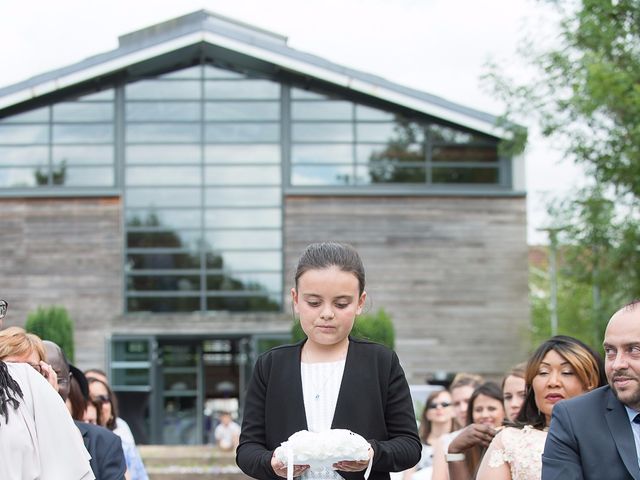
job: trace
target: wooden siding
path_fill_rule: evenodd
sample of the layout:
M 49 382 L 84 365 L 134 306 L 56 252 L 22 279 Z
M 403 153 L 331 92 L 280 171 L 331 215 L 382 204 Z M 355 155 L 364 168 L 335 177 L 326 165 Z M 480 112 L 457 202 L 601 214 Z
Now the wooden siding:
M 528 323 L 526 217 L 525 198 L 311 197 L 287 198 L 285 211 L 286 279 L 292 278 L 297 257 L 308 243 L 327 240 L 349 242 L 359 250 L 365 263 L 370 311 L 383 307 L 392 315 L 396 330 L 396 348 L 411 383 L 420 383 L 438 372 L 470 371 L 496 376 L 524 358 Z

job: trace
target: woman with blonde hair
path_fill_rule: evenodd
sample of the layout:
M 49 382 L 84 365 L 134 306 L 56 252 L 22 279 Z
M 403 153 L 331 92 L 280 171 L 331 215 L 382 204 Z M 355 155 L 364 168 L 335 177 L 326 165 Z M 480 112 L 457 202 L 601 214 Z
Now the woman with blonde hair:
M 502 389 L 504 401 L 504 406 L 507 419 L 513 423 L 517 417 L 524 402 L 526 395 L 525 368 L 527 364 L 523 362 L 513 367 L 505 376 L 502 383 Z
M 0 332 L 0 478 L 10 480 L 16 479 L 27 480 L 91 480 L 95 478 L 89 463 L 89 455 L 84 445 L 82 438 L 57 390 L 45 378 L 56 381 L 55 371 L 44 361 L 45 351 L 40 339 L 18 327 L 10 327 Z

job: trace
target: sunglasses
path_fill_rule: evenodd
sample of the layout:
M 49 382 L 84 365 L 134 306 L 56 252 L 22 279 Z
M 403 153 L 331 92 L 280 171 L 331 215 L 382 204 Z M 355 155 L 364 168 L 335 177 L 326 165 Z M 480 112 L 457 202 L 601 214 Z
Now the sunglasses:
M 110 397 L 105 395 L 98 395 L 92 398 L 93 400 L 94 401 L 98 403 L 105 403 L 110 402 Z
M 6 314 L 8 307 L 8 302 L 4 300 L 0 300 L 0 319 L 4 318 L 6 315 Z
M 427 405 L 427 409 L 435 409 L 439 407 L 446 408 L 452 405 L 451 404 L 450 402 L 432 402 Z

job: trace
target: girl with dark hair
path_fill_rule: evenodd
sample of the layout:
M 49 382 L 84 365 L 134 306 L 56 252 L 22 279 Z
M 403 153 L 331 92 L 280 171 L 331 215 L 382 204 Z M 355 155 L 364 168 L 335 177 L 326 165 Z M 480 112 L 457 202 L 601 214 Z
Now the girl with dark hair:
M 483 460 L 476 478 L 480 480 L 537 480 L 541 479 L 542 454 L 553 407 L 560 401 L 580 395 L 605 384 L 603 360 L 592 349 L 577 339 L 566 336 L 555 336 L 541 344 L 529 359 L 525 372 L 526 398 L 514 425 L 506 428 L 494 438 Z
M 525 363 L 521 363 L 513 367 L 505 376 L 502 383 L 502 387 L 505 411 L 508 421 L 513 422 L 519 413 L 524 402 L 526 394 L 525 369 Z
M 307 338 L 297 344 L 276 347 L 257 358 L 245 399 L 244 415 L 236 462 L 247 475 L 260 480 L 272 480 L 277 477 L 302 476 L 303 480 L 311 479 L 360 480 L 369 468 L 371 480 L 389 480 L 389 472 L 407 470 L 419 461 L 421 450 L 412 401 L 404 373 L 394 352 L 381 345 L 349 336 L 356 317 L 362 312 L 366 298 L 364 269 L 360 257 L 353 247 L 337 243 L 317 243 L 307 247 L 299 260 L 291 293 L 293 307 Z M 306 430 L 321 434 L 335 429 L 350 430 L 364 438 L 368 444 L 368 458 L 343 458 L 329 466 L 311 466 L 307 464 L 293 464 L 291 470 L 276 454 L 276 449 L 295 433 Z

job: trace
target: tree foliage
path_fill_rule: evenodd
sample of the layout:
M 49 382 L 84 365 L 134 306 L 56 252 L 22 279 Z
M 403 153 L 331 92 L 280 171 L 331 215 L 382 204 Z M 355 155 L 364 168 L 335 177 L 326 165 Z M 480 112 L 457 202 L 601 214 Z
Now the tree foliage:
M 557 229 L 561 259 L 558 275 L 558 313 L 560 333 L 571 333 L 595 345 L 600 344 L 604 325 L 613 311 L 623 304 L 640 296 L 640 144 L 640 0 L 582 0 L 567 2 L 550 2 L 560 15 L 557 44 L 542 51 L 536 51 L 535 42 L 525 41 L 522 54 L 535 73 L 524 83 L 510 79 L 493 67 L 487 76 L 496 94 L 504 99 L 508 106 L 505 118 L 535 118 L 542 132 L 564 150 L 564 157 L 582 165 L 590 180 L 588 186 L 562 199 L 557 199 L 548 206 L 552 226 Z M 543 332 L 548 324 L 548 297 L 540 293 L 543 284 L 539 272 L 532 272 L 531 285 L 535 336 Z
M 66 309 L 60 306 L 52 306 L 47 308 L 43 307 L 39 307 L 36 311 L 29 314 L 25 326 L 25 330 L 38 335 L 41 339 L 51 341 L 57 344 L 64 352 L 70 362 L 74 362 L 74 356 L 75 352 L 73 334 L 74 336 L 74 325 Z

